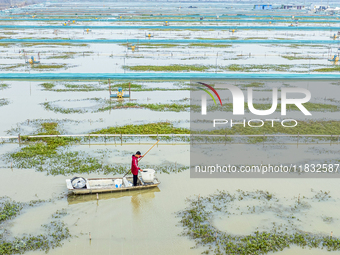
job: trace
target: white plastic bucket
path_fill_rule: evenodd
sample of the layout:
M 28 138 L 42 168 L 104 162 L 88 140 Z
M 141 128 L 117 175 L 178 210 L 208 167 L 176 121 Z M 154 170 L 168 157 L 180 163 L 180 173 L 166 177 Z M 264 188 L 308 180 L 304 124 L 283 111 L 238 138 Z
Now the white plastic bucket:
M 129 182 L 126 178 L 125 176 L 123 179 L 124 187 L 132 187 L 133 186 L 132 183 Z
M 144 182 L 152 182 L 154 181 L 155 171 L 156 170 L 150 169 L 143 169 L 142 173 L 140 174 L 142 174 L 142 178 Z
M 116 179 L 114 182 L 115 187 L 117 188 L 121 188 L 122 186 L 122 179 Z

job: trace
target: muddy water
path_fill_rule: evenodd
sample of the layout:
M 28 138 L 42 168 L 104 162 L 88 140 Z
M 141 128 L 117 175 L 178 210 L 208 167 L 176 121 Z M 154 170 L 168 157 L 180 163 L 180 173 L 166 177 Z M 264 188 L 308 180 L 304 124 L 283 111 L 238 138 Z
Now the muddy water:
M 338 179 L 191 179 L 188 171 L 175 174 L 156 174 L 161 182 L 158 188 L 140 191 L 100 194 L 98 202 L 95 195 L 67 197 L 65 179 L 73 176 L 48 176 L 44 173 L 23 169 L 0 168 L 0 197 L 5 195 L 15 200 L 25 202 L 37 199 L 55 199 L 39 206 L 25 210 L 16 218 L 8 223 L 8 229 L 15 235 L 19 236 L 25 233 L 37 234 L 42 231 L 41 225 L 51 221 L 51 213 L 64 208 L 69 212 L 64 219 L 74 237 L 61 247 L 50 251 L 49 254 L 139 254 L 200 254 L 204 249 L 190 249 L 195 242 L 179 235 L 183 232 L 175 213 L 186 208 L 185 198 L 197 195 L 204 196 L 212 194 L 218 189 L 233 193 L 239 189 L 249 191 L 266 190 L 274 194 L 284 203 L 299 196 L 312 196 L 311 189 L 331 192 L 332 199 L 322 202 L 321 206 L 314 206 L 302 216 L 299 226 L 302 230 L 329 235 L 332 230 L 334 236 L 339 237 L 340 231 Z M 42 64 L 68 64 L 69 69 L 47 70 L 52 72 L 124 72 L 123 65 L 158 65 L 181 64 L 227 65 L 232 64 L 283 64 L 320 66 L 331 65 L 326 59 L 337 50 L 337 45 L 320 47 L 305 46 L 296 48 L 285 45 L 234 45 L 224 48 L 189 48 L 185 45 L 169 48 L 143 48 L 133 53 L 121 45 L 91 44 L 86 47 L 59 46 L 55 45 L 24 47 L 19 45 L 4 47 L 0 44 L 1 64 L 8 65 L 24 63 L 23 56 L 17 52 L 23 47 L 35 56 L 40 52 Z M 7 135 L 6 131 L 12 129 L 12 134 L 27 134 L 35 131 L 34 126 L 28 124 L 28 120 L 38 119 L 71 120 L 62 124 L 68 134 L 83 133 L 109 126 L 165 121 L 175 122 L 177 126 L 188 127 L 189 112 L 156 112 L 140 109 L 118 110 L 110 112 L 66 115 L 45 110 L 41 104 L 45 102 L 55 102 L 55 106 L 92 109 L 97 105 L 87 98 L 108 98 L 108 91 L 84 92 L 52 92 L 43 90 L 36 81 L 10 81 L 11 88 L 0 91 L 0 98 L 9 98 L 10 104 L 0 108 L 0 135 Z M 225 145 L 231 159 L 236 159 L 238 155 L 248 153 L 251 157 L 233 163 L 259 164 L 262 157 L 271 162 L 288 162 L 293 153 L 293 160 L 308 161 L 320 159 L 336 160 L 339 153 L 339 144 L 298 144 L 291 140 L 292 144 L 282 145 Z M 109 3 L 105 8 L 91 2 L 99 10 L 108 11 L 107 6 L 112 7 L 111 12 L 122 13 L 173 13 L 180 14 L 197 13 L 214 15 L 228 13 L 260 13 L 251 11 L 252 5 L 242 5 L 200 4 L 198 9 L 189 9 L 189 4 L 166 3 L 152 6 L 144 2 L 132 7 L 124 3 Z M 331 31 L 251 31 L 232 33 L 228 31 L 153 31 L 154 38 L 160 39 L 241 38 L 259 37 L 291 39 L 330 39 Z M 40 30 L 38 35 L 33 29 L 22 30 L 18 29 L 11 34 L 0 33 L 1 37 L 22 38 L 121 39 L 145 39 L 146 30 L 116 31 L 96 30 L 86 34 L 82 29 L 69 31 Z M 258 215 L 234 215 L 230 217 L 218 215 L 211 219 L 216 228 L 234 234 L 249 234 L 258 228 L 265 230 L 274 222 L 281 223 L 271 212 Z M 131 155 L 137 150 L 146 151 L 150 146 L 145 144 L 115 145 L 96 145 L 73 145 L 70 151 L 83 151 L 91 155 L 98 155 L 99 150 L 108 150 L 101 160 L 107 164 L 129 164 Z M 189 145 L 163 144 L 152 150 L 140 165 L 169 163 L 183 165 L 189 165 Z M 137 103 L 169 103 L 189 97 L 188 91 L 175 92 L 163 91 L 132 92 Z M 318 97 L 314 102 L 325 103 L 340 93 L 338 85 L 324 85 L 321 90 L 317 84 L 310 84 L 306 87 L 317 91 Z M 293 246 L 275 254 L 287 255 L 300 254 L 306 255 L 331 253 L 319 249 L 311 250 Z M 284 59 L 280 55 L 294 55 L 294 53 L 319 57 L 319 59 L 307 59 L 293 60 Z M 317 112 L 312 114 L 314 119 L 339 119 L 338 114 Z M 20 149 L 17 144 L 0 144 L 0 155 Z M 149 87 L 176 88 L 172 82 L 145 84 Z M 34 22 L 15 22 L 22 25 L 53 25 L 61 22 Z M 49 57 L 75 52 L 74 58 L 58 59 Z M 38 72 L 25 67 L 5 71 L 8 72 Z M 88 10 L 88 4 L 77 3 L 80 13 Z M 45 6 L 26 7 L 28 12 L 38 11 Z M 65 4 L 63 9 L 77 11 L 74 4 Z M 268 97 L 268 93 L 261 91 L 256 93 L 259 99 Z M 292 15 L 296 12 L 276 10 L 279 14 Z M 82 177 L 108 177 L 101 174 L 89 174 Z M 332 217 L 332 223 L 325 222 L 322 217 Z M 26 254 L 46 254 L 35 250 Z M 295 67 L 293 71 L 307 70 L 307 68 Z M 132 25 L 151 24 L 147 22 L 136 22 Z M 132 23 L 118 22 L 114 25 L 127 25 Z M 57 13 L 61 6 L 50 8 Z M 9 167 L 8 163 L 1 162 L 1 167 Z M 299 113 L 294 113 L 293 118 L 300 119 Z M 88 21 L 87 25 L 99 25 Z M 113 25 L 110 21 L 101 25 Z M 173 21 L 172 25 L 182 24 Z M 91 232 L 92 241 L 88 240 Z
M 72 238 L 70 242 L 66 242 L 63 247 L 50 251 L 49 254 L 69 254 L 77 252 L 85 254 L 200 254 L 201 249 L 190 249 L 194 242 L 178 235 L 182 229 L 178 224 L 179 219 L 174 213 L 185 208 L 185 198 L 199 194 L 203 196 L 213 193 L 218 189 L 233 192 L 238 189 L 245 190 L 268 190 L 281 198 L 302 195 L 310 195 L 310 189 L 331 191 L 332 198 L 339 199 L 337 180 L 327 179 L 291 180 L 283 179 L 279 180 L 269 179 L 214 179 L 206 180 L 190 179 L 188 171 L 182 173 L 169 175 L 163 174 L 157 176 L 161 182 L 159 188 L 143 191 L 130 192 L 100 195 L 97 203 L 95 196 L 81 196 L 71 199 L 63 199 L 53 205 L 43 206 L 23 214 L 13 221 L 11 229 L 15 234 L 28 233 L 36 233 L 40 228 L 36 226 L 45 223 L 49 220 L 47 215 L 57 208 L 66 208 L 69 214 L 63 219 L 70 226 L 71 234 L 79 236 Z M 10 171 L 6 169 L 0 169 L 6 178 L 22 180 L 25 172 L 25 180 L 31 184 L 24 187 L 30 187 L 25 198 L 29 199 L 34 198 L 34 193 L 41 197 L 46 194 L 66 191 L 63 182 L 64 177 L 48 177 L 30 170 L 18 170 Z M 264 218 L 251 217 L 247 219 L 240 217 L 231 220 L 215 221 L 216 227 L 223 228 L 229 232 L 243 234 L 256 228 Z M 336 237 L 338 233 L 336 226 L 323 228 L 324 222 L 313 222 L 313 228 L 309 230 L 309 223 L 302 226 L 306 230 L 327 232 L 331 229 Z M 18 185 L 9 185 L 1 178 L 1 187 L 5 186 L 6 194 L 24 201 L 23 193 L 16 195 Z M 300 253 L 300 248 L 294 247 L 277 254 L 325 254 L 319 250 L 301 250 L 305 253 Z M 333 212 L 340 210 L 338 202 L 335 207 L 329 207 Z M 31 252 L 30 254 L 45 254 L 42 252 Z M 89 231 L 93 240 L 89 241 Z M 320 209 L 313 212 L 320 214 Z M 24 222 L 31 221 L 29 226 Z M 38 213 L 42 217 L 37 217 Z M 336 222 L 340 222 L 337 217 Z

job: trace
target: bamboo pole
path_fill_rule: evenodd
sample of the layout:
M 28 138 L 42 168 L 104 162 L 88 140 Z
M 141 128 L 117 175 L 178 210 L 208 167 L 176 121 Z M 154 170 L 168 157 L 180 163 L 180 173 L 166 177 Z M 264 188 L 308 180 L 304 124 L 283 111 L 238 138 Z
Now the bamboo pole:
M 155 145 L 157 145 L 160 140 L 158 140 L 149 150 L 145 153 L 144 154 L 139 160 L 140 162 L 141 160 Z

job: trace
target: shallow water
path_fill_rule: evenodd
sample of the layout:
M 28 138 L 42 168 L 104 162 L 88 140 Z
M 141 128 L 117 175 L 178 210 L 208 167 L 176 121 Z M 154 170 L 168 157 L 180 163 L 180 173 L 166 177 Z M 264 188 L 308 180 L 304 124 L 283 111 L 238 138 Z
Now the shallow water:
M 41 233 L 41 225 L 50 222 L 55 211 L 64 208 L 69 212 L 63 219 L 70 229 L 73 239 L 64 242 L 63 246 L 50 251 L 49 254 L 165 254 L 201 254 L 202 248 L 191 249 L 195 241 L 180 235 L 183 230 L 175 213 L 186 208 L 186 197 L 207 196 L 219 190 L 225 190 L 234 193 L 239 189 L 247 191 L 264 190 L 274 194 L 285 206 L 300 197 L 310 197 L 320 190 L 330 191 L 331 199 L 320 203 L 308 201 L 312 207 L 301 214 L 297 226 L 304 231 L 329 235 L 332 230 L 334 237 L 340 237 L 339 201 L 338 182 L 337 178 L 284 179 L 244 178 L 198 179 L 190 178 L 190 171 L 167 174 L 157 172 L 157 176 L 161 183 L 157 189 L 100 194 L 98 202 L 95 195 L 67 196 L 65 180 L 74 176 L 50 176 L 32 169 L 17 169 L 2 161 L 0 171 L 0 197 L 7 196 L 17 201 L 27 202 L 37 199 L 54 200 L 32 208 L 26 209 L 16 218 L 7 222 L 6 227 L 15 235 L 20 236 L 25 233 L 36 234 Z M 184 44 L 174 47 L 143 47 L 133 52 L 123 45 L 113 44 L 89 44 L 85 46 L 37 45 L 29 46 L 17 45 L 6 47 L 0 43 L 1 68 L 24 63 L 24 57 L 18 50 L 26 49 L 28 56 L 40 54 L 40 61 L 44 64 L 67 64 L 68 69 L 37 70 L 26 67 L 3 70 L 0 72 L 124 73 L 123 66 L 184 64 L 191 65 L 211 65 L 209 72 L 215 72 L 216 67 L 233 64 L 244 65 L 276 64 L 295 65 L 286 72 L 307 71 L 320 67 L 332 66 L 327 59 L 337 52 L 338 45 L 314 47 L 310 45 L 301 46 L 257 44 L 234 44 L 225 48 L 202 47 L 190 47 Z M 0 136 L 36 133 L 37 124 L 33 119 L 59 121 L 66 134 L 86 133 L 111 126 L 169 121 L 177 127 L 189 128 L 189 112 L 160 112 L 143 109 L 123 109 L 92 113 L 99 105 L 93 98 L 109 99 L 108 86 L 98 83 L 101 91 L 64 92 L 46 91 L 39 84 L 43 81 L 4 81 L 12 87 L 0 91 L 0 98 L 8 98 L 11 104 L 0 107 Z M 50 29 L 37 30 L 31 29 L 1 30 L 0 37 L 12 38 L 117 39 L 145 39 L 146 33 L 151 32 L 154 39 L 229 39 L 234 37 L 243 40 L 253 38 L 311 40 L 331 40 L 332 31 L 255 30 L 239 31 L 233 34 L 228 31 L 151 31 L 147 29 L 138 29 L 125 31 L 96 29 L 87 34 L 81 29 L 54 31 Z M 203 14 L 211 18 L 227 13 L 232 15 L 241 14 L 262 16 L 283 15 L 289 18 L 293 15 L 306 15 L 305 11 L 292 11 L 276 10 L 260 12 L 251 10 L 253 4 L 203 3 L 166 3 L 151 5 L 145 2 L 130 4 L 119 2 L 101 4 L 97 3 L 49 3 L 50 15 L 68 15 L 78 11 L 80 15 L 89 12 L 99 17 L 99 10 L 103 15 L 109 14 L 115 18 L 120 14 L 149 14 L 180 15 Z M 264 160 L 270 163 L 310 162 L 320 160 L 338 160 L 339 144 L 323 141 L 319 143 L 299 143 L 294 139 L 278 139 L 275 143 L 251 144 L 226 144 L 223 148 L 228 154 L 228 160 L 234 164 L 260 164 Z M 69 147 L 66 151 L 81 151 L 91 156 L 101 158 L 102 163 L 111 165 L 120 164 L 129 166 L 132 154 L 138 150 L 146 152 L 153 140 L 141 139 L 121 145 L 117 138 L 117 142 L 85 141 Z M 249 234 L 258 229 L 265 230 L 271 227 L 272 222 L 280 223 L 281 219 L 270 213 L 239 215 L 235 208 L 229 218 L 223 214 L 215 214 L 211 221 L 216 228 L 236 235 Z M 157 88 L 180 89 L 178 82 L 166 81 L 135 81 L 153 91 L 131 91 L 135 103 L 175 103 L 190 97 L 189 90 L 171 91 L 157 91 Z M 190 165 L 190 147 L 188 143 L 175 144 L 170 141 L 159 144 L 141 161 L 140 166 L 169 164 Z M 340 84 L 319 84 L 315 81 L 299 84 L 313 92 L 313 102 L 338 105 L 337 96 L 340 92 Z M 161 22 L 115 22 L 77 21 L 76 25 L 161 25 Z M 310 255 L 331 253 L 320 249 L 303 249 L 293 246 L 275 254 L 290 255 L 297 254 Z M 87 109 L 87 114 L 63 114 L 45 110 L 43 105 L 46 101 L 60 108 Z M 283 87 L 280 83 L 266 84 L 257 91 L 255 101 L 267 102 L 270 95 L 267 89 Z M 36 12 L 40 17 L 48 12 L 44 4 L 12 10 L 22 16 L 26 11 L 31 15 Z M 314 112 L 313 120 L 339 120 L 338 112 Z M 21 149 L 17 143 L 0 144 L 0 156 Z M 61 25 L 60 21 L 14 21 L 19 25 Z M 287 60 L 282 55 L 307 57 L 307 59 Z M 202 25 L 227 25 L 236 23 L 206 22 Z M 328 23 L 304 23 L 303 26 L 327 26 Z M 293 112 L 290 117 L 300 120 L 305 118 L 298 112 Z M 235 204 L 242 207 L 256 205 L 257 201 Z M 102 174 L 92 173 L 82 177 L 110 177 Z M 97 82 L 73 82 L 68 84 L 97 84 Z M 172 26 L 187 24 L 170 20 Z M 66 89 L 61 83 L 57 83 L 55 89 Z M 41 251 L 33 251 L 26 254 L 46 254 Z M 63 55 L 73 55 L 69 58 L 53 58 Z M 210 150 L 206 157 L 213 155 L 216 151 Z M 11 22 L 0 21 L 1 26 Z M 265 69 L 260 72 L 276 73 Z M 196 4 L 199 8 L 187 8 Z M 249 155 L 242 159 L 238 155 Z M 189 23 L 198 26 L 200 22 Z M 247 113 L 246 118 L 253 117 Z M 276 21 L 275 26 L 282 24 Z M 331 5 L 339 4 L 331 1 Z
M 84 254 L 102 253 L 111 254 L 121 253 L 126 254 L 140 253 L 145 254 L 184 254 L 200 254 L 201 249 L 189 249 L 194 245 L 193 241 L 180 237 L 181 227 L 177 226 L 179 219 L 174 216 L 176 212 L 185 208 L 185 198 L 194 195 L 209 195 L 218 189 L 233 192 L 237 189 L 246 190 L 267 190 L 281 197 L 293 197 L 299 195 L 310 195 L 310 189 L 331 191 L 332 197 L 339 199 L 337 191 L 337 180 L 327 179 L 292 180 L 282 179 L 278 180 L 270 179 L 259 179 L 255 181 L 251 179 L 234 180 L 222 179 L 205 180 L 190 179 L 188 171 L 182 173 L 169 175 L 163 174 L 157 176 L 162 181 L 158 189 L 152 189 L 148 191 L 127 192 L 119 194 L 100 195 L 97 203 L 95 196 L 80 196 L 76 199 L 69 200 L 65 199 L 58 202 L 59 208 L 67 208 L 68 214 L 64 219 L 69 225 L 72 234 L 80 236 L 72 238 L 70 242 L 66 242 L 62 248 L 58 248 L 48 253 L 53 254 L 68 253 L 81 250 Z M 229 232 L 239 233 L 256 228 L 260 222 L 261 218 L 252 218 L 242 221 L 241 229 L 235 218 L 233 222 L 221 222 L 220 226 L 227 226 Z M 16 233 L 33 232 L 37 229 L 36 224 L 45 223 L 45 216 L 40 219 L 34 218 L 34 225 L 24 227 L 18 223 L 27 221 L 30 211 L 18 217 L 14 222 L 13 228 Z M 32 186 L 39 196 L 52 188 L 63 192 L 65 186 L 57 184 L 64 178 L 44 177 L 42 181 L 51 188 L 45 188 L 39 185 Z M 39 174 L 26 169 L 26 180 L 39 182 Z M 11 172 L 3 168 L 1 172 L 10 178 L 18 178 L 22 172 Z M 296 254 L 297 248 L 285 249 L 281 254 Z M 54 207 L 48 206 L 39 208 L 45 213 L 53 211 Z M 305 254 L 321 254 L 319 250 L 311 251 L 307 249 Z M 339 235 L 335 227 L 331 229 L 335 236 Z M 319 224 L 314 224 L 313 230 L 318 229 Z M 5 189 L 11 194 L 13 187 Z M 31 252 L 30 254 L 43 254 L 43 252 Z M 88 235 L 89 231 L 92 238 L 90 243 Z M 307 225 L 303 226 L 305 230 L 309 230 Z M 327 233 L 330 228 L 323 230 Z

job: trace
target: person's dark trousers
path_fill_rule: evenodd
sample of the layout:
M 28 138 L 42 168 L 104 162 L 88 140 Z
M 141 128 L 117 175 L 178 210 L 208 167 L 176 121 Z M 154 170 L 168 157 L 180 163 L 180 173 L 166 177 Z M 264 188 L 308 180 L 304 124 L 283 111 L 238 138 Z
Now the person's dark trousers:
M 133 175 L 133 186 L 137 186 L 138 175 Z

